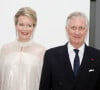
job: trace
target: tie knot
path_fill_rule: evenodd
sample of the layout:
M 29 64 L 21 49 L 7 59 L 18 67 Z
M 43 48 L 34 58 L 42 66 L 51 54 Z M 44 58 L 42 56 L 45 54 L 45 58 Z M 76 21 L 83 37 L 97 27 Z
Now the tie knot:
M 78 49 L 74 49 L 74 51 L 77 55 L 79 51 Z

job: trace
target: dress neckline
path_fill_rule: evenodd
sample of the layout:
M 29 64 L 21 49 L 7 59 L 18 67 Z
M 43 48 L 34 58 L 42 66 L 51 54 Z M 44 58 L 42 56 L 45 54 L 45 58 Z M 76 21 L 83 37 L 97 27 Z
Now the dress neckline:
M 31 43 L 32 45 L 32 40 L 31 40 L 24 42 L 23 42 L 16 40 L 16 44 L 21 47 L 26 47 L 30 45 Z

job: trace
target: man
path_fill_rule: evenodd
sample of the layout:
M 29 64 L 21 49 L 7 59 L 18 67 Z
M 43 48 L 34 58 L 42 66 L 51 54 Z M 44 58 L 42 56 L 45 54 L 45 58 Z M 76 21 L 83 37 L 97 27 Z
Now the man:
M 38 90 L 100 90 L 100 51 L 94 48 L 90 47 L 85 44 L 85 38 L 88 31 L 88 21 L 86 17 L 83 13 L 79 12 L 74 12 L 69 15 L 67 19 L 66 30 L 67 33 L 69 38 L 69 41 L 63 46 L 56 47 L 46 51 L 44 58 L 44 62 L 42 72 L 40 84 L 40 89 Z

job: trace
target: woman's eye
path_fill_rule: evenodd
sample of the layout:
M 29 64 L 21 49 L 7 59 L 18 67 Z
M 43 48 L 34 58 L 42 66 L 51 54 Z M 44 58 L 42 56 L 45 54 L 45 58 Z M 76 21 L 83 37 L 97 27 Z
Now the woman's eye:
M 25 26 L 23 24 L 19 24 L 19 26 Z
M 27 25 L 28 27 L 32 27 L 32 25 Z

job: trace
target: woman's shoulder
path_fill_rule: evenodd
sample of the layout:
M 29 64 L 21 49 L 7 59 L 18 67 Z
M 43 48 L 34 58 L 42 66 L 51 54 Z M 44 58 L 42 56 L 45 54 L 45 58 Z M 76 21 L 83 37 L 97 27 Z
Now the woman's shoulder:
M 13 46 L 15 41 L 11 41 L 11 42 L 6 43 L 1 46 L 1 49 L 4 49 L 9 48 Z
M 13 47 L 14 42 L 12 42 L 14 41 L 2 44 L 2 46 L 0 48 L 0 54 L 3 54 L 3 52 L 6 56 L 6 53 L 9 53 L 9 50 L 10 52 Z

